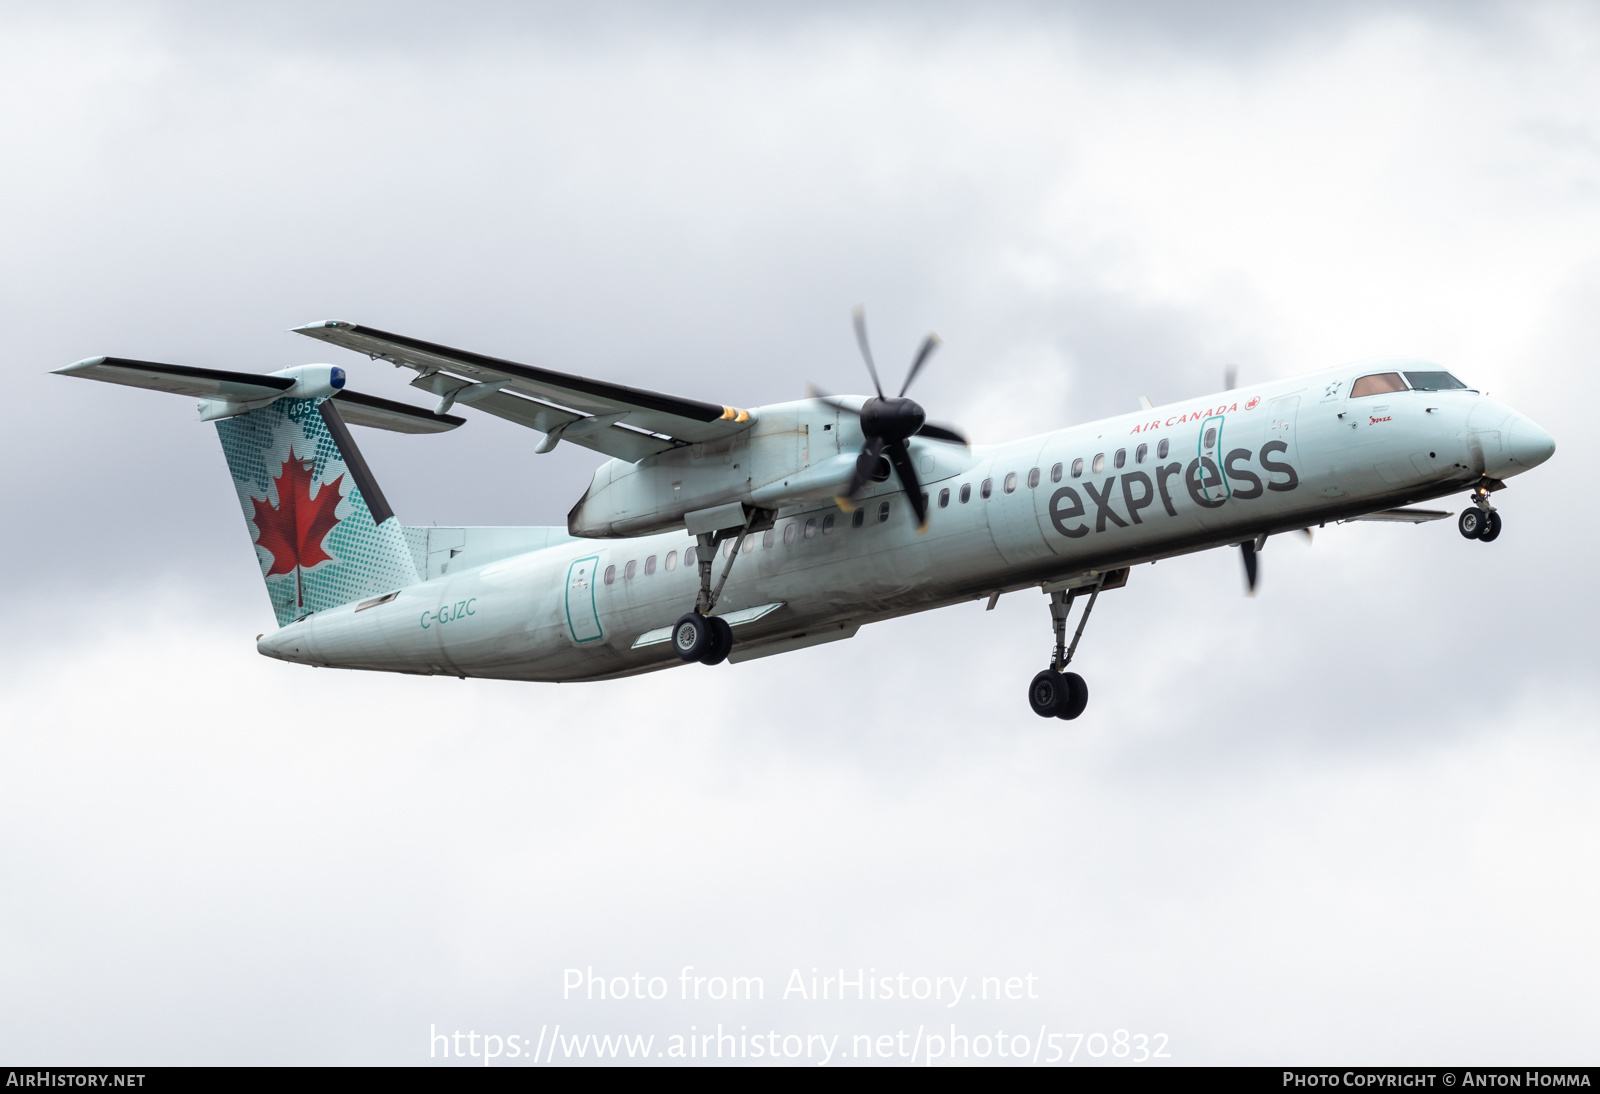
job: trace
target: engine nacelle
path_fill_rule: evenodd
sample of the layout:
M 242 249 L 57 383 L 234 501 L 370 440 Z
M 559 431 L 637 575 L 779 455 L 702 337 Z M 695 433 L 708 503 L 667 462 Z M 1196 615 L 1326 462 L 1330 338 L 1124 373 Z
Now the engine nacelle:
M 598 468 L 587 491 L 568 515 L 568 530 L 574 536 L 598 538 L 637 536 L 683 527 L 689 514 L 742 504 L 772 510 L 834 496 L 848 485 L 862 440 L 856 417 L 814 399 L 763 407 L 752 412 L 753 427 L 724 442 L 680 446 L 632 464 L 615 458 Z M 728 526 L 737 527 L 743 520 L 730 516 Z

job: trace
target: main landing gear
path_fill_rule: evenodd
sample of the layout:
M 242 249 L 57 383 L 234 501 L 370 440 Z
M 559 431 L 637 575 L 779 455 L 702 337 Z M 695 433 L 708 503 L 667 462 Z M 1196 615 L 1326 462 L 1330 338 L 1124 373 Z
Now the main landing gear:
M 1039 672 L 1029 684 L 1029 702 L 1034 712 L 1040 716 L 1072 720 L 1082 714 L 1088 702 L 1088 687 L 1080 675 L 1066 670 L 1074 655 L 1095 602 L 1106 580 L 1106 575 L 1101 575 L 1093 588 L 1069 648 L 1065 641 L 1066 624 L 1073 601 L 1080 590 L 1052 591 L 1050 608 L 1055 636 L 1055 645 L 1050 668 Z
M 1486 483 L 1474 487 L 1471 499 L 1474 507 L 1463 510 L 1458 519 L 1458 529 L 1464 538 L 1490 542 L 1497 538 L 1502 529 L 1502 518 L 1487 498 L 1491 487 Z
M 724 618 L 709 615 L 721 594 L 735 561 L 741 553 L 745 539 L 756 527 L 758 517 L 764 517 L 764 527 L 770 527 L 773 515 L 770 511 L 751 508 L 741 529 L 698 534 L 696 555 L 700 586 L 694 610 L 680 617 L 672 628 L 671 643 L 675 653 L 684 661 L 714 665 L 726 660 L 734 644 L 731 627 Z M 726 560 L 714 589 L 710 579 L 716 554 L 722 542 L 736 537 L 735 543 Z

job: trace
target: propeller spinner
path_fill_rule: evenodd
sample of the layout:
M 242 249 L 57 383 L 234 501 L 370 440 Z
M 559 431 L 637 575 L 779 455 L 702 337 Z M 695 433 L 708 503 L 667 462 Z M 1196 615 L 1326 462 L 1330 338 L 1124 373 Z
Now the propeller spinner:
M 865 324 L 864 309 L 858 306 L 853 313 L 855 332 L 862 355 L 877 394 L 857 409 L 829 396 L 818 394 L 819 398 L 837 409 L 858 415 L 866 443 L 857 459 L 855 470 L 847 490 L 835 500 L 848 511 L 854 508 L 854 500 L 870 481 L 883 481 L 882 461 L 885 457 L 898 477 L 916 516 L 919 531 L 925 530 L 928 522 L 927 508 L 921 485 L 909 455 L 907 441 L 913 436 L 966 446 L 967 439 L 954 429 L 929 423 L 922 407 L 904 394 L 941 341 L 935 333 L 928 334 L 916 355 L 897 396 L 891 398 L 884 395 L 871 352 Z

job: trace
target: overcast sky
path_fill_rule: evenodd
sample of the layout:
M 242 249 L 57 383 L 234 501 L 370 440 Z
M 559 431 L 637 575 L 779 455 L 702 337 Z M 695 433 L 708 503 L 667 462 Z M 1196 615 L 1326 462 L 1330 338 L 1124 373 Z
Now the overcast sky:
M 0 1058 L 39 1063 L 426 1063 L 430 1031 L 686 1034 L 690 1024 L 850 1036 L 916 1030 L 1165 1034 L 1173 1062 L 1593 1063 L 1600 1034 L 1600 895 L 1592 399 L 1600 322 L 1600 16 L 1588 5 L 1172 5 L 814 6 L 805 15 L 718 7 L 544 9 L 522 5 L 6 6 L 0 13 L 0 363 L 11 396 L 0 555 L 14 581 L 0 644 Z M 946 340 L 915 393 L 932 414 L 991 442 L 1216 389 L 1230 363 L 1249 382 L 1394 352 L 1434 359 L 1528 414 L 1557 437 L 1557 457 L 1497 496 L 1506 531 L 1493 546 L 1464 542 L 1451 526 L 1346 525 L 1268 543 L 1254 600 L 1227 551 L 1147 566 L 1098 606 L 1078 658 L 1093 700 L 1078 723 L 1043 723 L 1027 710 L 1024 687 L 1049 654 L 1048 601 L 1029 592 L 866 628 L 854 640 L 790 656 L 595 685 L 529 685 L 314 671 L 259 658 L 252 642 L 273 620 L 214 433 L 183 399 L 46 375 L 96 353 L 261 371 L 332 359 L 361 391 L 423 403 L 395 371 L 285 331 L 332 317 L 565 370 L 742 406 L 866 386 L 848 320 L 865 302 L 886 373 L 932 328 Z M 470 425 L 443 437 L 358 436 L 398 515 L 409 524 L 560 524 L 598 461 L 573 445 L 535 456 L 538 435 L 469 411 Z M 926 976 L 1036 975 L 1033 1001 L 832 1005 L 778 999 L 791 968 Z M 562 1001 L 564 968 L 673 978 L 662 1003 Z M 743 1007 L 675 999 L 681 967 L 765 978 L 767 1002 Z

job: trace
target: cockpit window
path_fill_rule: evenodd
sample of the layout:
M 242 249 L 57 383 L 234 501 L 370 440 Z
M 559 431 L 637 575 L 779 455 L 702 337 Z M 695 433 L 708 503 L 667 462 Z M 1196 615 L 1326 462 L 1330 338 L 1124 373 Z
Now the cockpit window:
M 1448 372 L 1440 371 L 1430 371 L 1426 372 L 1408 372 L 1404 374 L 1413 389 L 1421 391 L 1452 390 L 1464 390 L 1468 387 Z
M 1350 397 L 1354 398 L 1394 392 L 1402 392 L 1408 390 L 1399 373 L 1390 372 L 1370 375 L 1357 379 L 1351 388 Z

